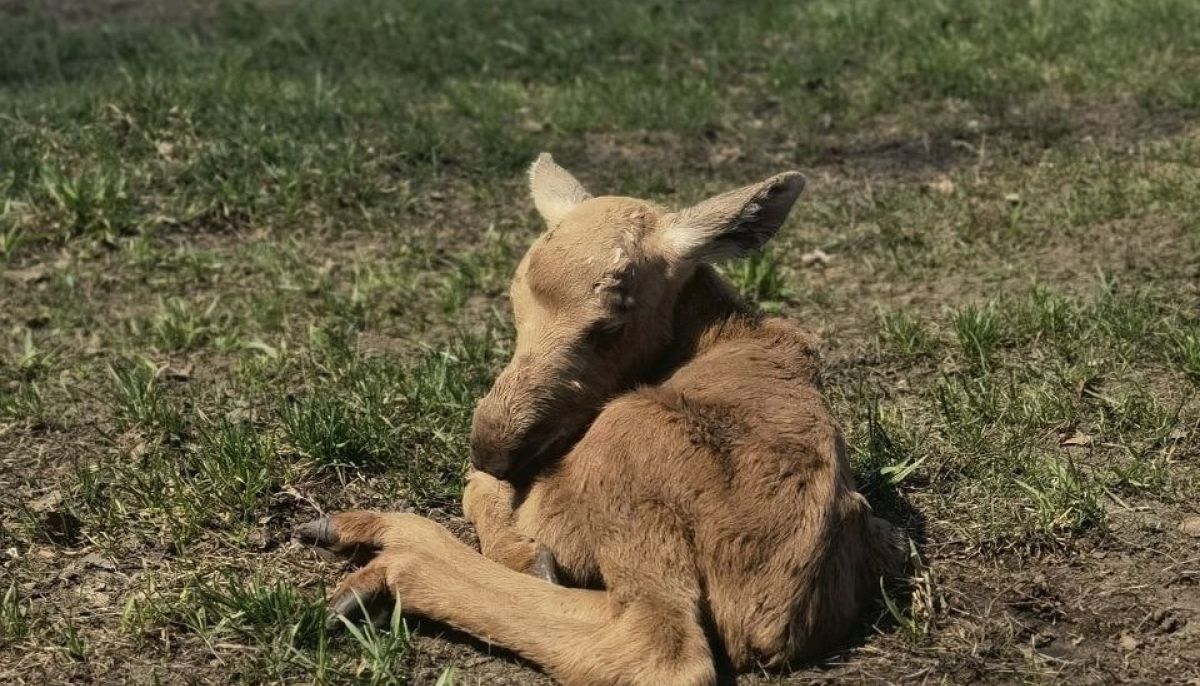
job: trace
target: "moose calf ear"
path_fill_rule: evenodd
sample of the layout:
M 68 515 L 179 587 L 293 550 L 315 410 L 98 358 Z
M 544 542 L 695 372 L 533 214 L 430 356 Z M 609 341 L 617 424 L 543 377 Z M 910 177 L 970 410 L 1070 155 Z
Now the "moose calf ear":
M 541 153 L 529 169 L 531 195 L 535 206 L 550 228 L 556 227 L 569 212 L 581 203 L 592 197 L 572 175 L 554 162 L 550 153 Z
M 751 252 L 761 248 L 780 228 L 805 185 L 805 178 L 799 172 L 785 172 L 758 183 L 713 197 L 687 209 L 666 216 L 659 230 L 659 245 L 663 252 L 675 259 L 710 262 Z

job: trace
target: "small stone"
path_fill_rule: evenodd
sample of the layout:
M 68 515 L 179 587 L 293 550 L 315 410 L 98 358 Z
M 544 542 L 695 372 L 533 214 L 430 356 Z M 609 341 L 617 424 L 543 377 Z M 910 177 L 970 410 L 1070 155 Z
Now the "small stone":
M 1138 639 L 1128 634 L 1123 634 L 1118 642 L 1121 649 L 1127 652 L 1131 652 L 1140 647 L 1141 643 Z
M 943 175 L 925 184 L 924 188 L 929 191 L 942 195 L 947 196 L 953 195 L 956 190 L 956 184 L 947 176 Z
M 272 549 L 275 543 L 266 528 L 262 527 L 250 531 L 247 536 L 247 546 L 253 549 L 262 551 Z
M 1064 447 L 1084 447 L 1092 445 L 1093 441 L 1092 437 L 1089 435 L 1076 432 L 1071 435 L 1064 438 L 1059 443 Z
M 97 552 L 93 552 L 84 556 L 78 560 L 78 564 L 84 568 L 96 568 L 108 571 L 114 571 L 117 567 L 113 562 Z
M 1180 532 L 1188 536 L 1196 538 L 1200 538 L 1200 516 L 1193 516 L 1185 519 L 1179 524 L 1178 529 Z
M 59 507 L 63 501 L 63 496 L 60 490 L 55 489 L 49 491 L 40 497 L 29 502 L 27 507 L 32 511 L 38 513 L 44 513 L 53 511 Z
M 824 266 L 828 264 L 832 259 L 831 255 L 820 249 L 816 249 L 805 253 L 800 257 L 801 267 L 808 267 L 816 265 Z

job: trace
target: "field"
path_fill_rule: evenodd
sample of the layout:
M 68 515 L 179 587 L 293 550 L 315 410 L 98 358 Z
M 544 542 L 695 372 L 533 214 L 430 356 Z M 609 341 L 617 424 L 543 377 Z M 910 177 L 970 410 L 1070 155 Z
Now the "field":
M 471 409 L 511 350 L 505 290 L 516 259 L 541 226 L 526 196 L 524 167 L 546 149 L 596 192 L 643 196 L 677 207 L 793 167 L 809 176 L 809 188 L 772 249 L 725 270 L 749 297 L 820 335 L 827 364 L 826 391 L 849 436 L 860 484 L 880 513 L 905 527 L 916 545 L 911 593 L 888 599 L 847 651 L 784 675 L 747 674 L 739 684 L 878 683 L 1200 684 L 1200 4 L 1192 0 L 695 2 L 388 0 L 238 3 L 0 0 L 0 683 L 364 683 L 549 684 L 523 662 L 416 619 L 383 632 L 326 631 L 322 594 L 344 571 L 289 539 L 293 525 L 345 508 L 414 509 L 469 537 L 459 506 Z

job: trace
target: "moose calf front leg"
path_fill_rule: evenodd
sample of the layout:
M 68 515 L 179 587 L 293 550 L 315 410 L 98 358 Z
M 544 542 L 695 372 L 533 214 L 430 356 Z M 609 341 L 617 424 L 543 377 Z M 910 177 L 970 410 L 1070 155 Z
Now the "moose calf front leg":
M 444 623 L 533 660 L 567 686 L 711 686 L 717 680 L 711 652 L 700 619 L 697 588 L 678 576 L 679 567 L 663 568 L 668 577 L 643 579 L 646 586 L 616 602 L 604 591 L 573 589 L 544 583 L 480 556 L 435 522 L 410 514 L 347 512 L 301 526 L 297 532 L 302 540 L 341 555 L 358 549 L 378 551 L 365 567 L 347 576 L 330 597 L 330 608 L 348 620 L 368 619 L 380 624 L 396 597 L 406 612 Z
M 464 517 L 475 526 L 482 554 L 487 558 L 516 571 L 523 572 L 552 583 L 557 583 L 556 566 L 552 553 L 547 547 L 520 533 L 515 526 L 514 507 L 515 492 L 511 485 L 482 472 L 476 471 L 469 476 L 463 499 Z

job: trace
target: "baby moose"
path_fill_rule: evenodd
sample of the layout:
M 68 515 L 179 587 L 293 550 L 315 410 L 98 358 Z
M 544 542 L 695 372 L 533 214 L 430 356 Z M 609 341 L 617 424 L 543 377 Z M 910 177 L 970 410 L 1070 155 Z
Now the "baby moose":
M 440 525 L 414 514 L 347 512 L 301 526 L 300 539 L 367 563 L 344 580 L 330 600 L 334 612 L 381 621 L 397 598 L 406 613 L 437 620 L 533 660 L 563 683 L 575 685 L 699 685 L 716 683 L 719 663 L 738 669 L 777 668 L 827 652 L 846 639 L 879 590 L 881 578 L 896 574 L 902 558 L 901 535 L 886 521 L 873 517 L 849 470 L 843 436 L 819 390 L 819 360 L 811 342 L 787 321 L 761 316 L 745 304 L 709 263 L 759 249 L 777 232 L 805 184 L 800 173 L 787 172 L 676 212 L 627 197 L 592 197 L 575 178 L 543 153 L 529 171 L 533 201 L 549 228 L 524 255 L 510 289 L 517 336 L 514 357 L 474 412 L 471 459 L 475 467 L 464 496 L 464 514 L 477 528 L 482 555 Z

